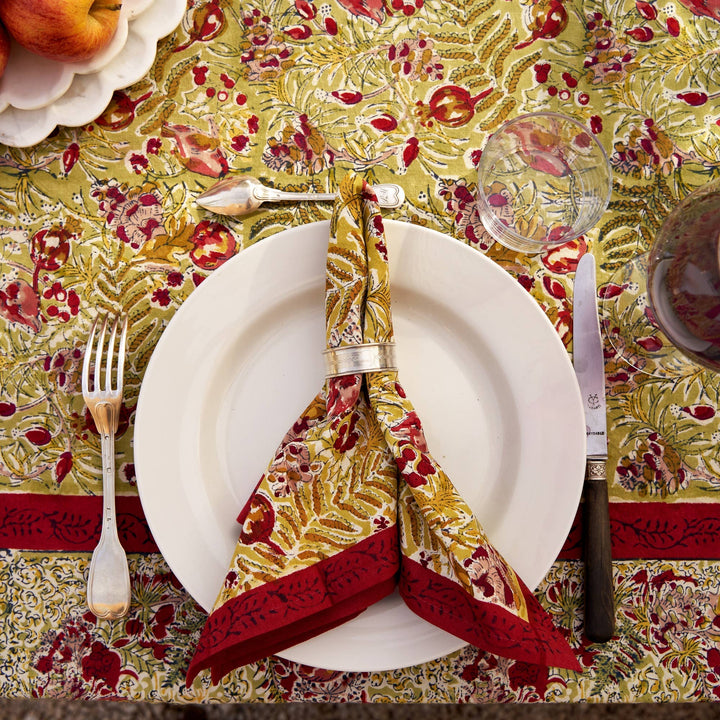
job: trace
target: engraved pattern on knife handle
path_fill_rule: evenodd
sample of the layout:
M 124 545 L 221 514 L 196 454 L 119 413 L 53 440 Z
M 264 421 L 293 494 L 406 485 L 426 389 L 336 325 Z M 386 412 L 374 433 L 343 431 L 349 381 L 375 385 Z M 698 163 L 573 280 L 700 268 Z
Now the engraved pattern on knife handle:
M 584 538 L 585 590 L 585 634 L 592 642 L 606 642 L 614 635 L 615 621 L 615 604 L 612 565 L 612 555 L 609 516 L 608 493 L 606 478 L 606 460 L 588 459 L 587 466 L 583 519 Z

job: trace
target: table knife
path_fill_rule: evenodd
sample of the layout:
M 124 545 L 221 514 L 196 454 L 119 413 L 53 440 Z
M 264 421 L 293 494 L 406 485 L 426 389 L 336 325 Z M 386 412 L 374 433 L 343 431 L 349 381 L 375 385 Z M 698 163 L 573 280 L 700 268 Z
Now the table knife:
M 573 337 L 573 364 L 581 392 L 586 422 L 587 444 L 587 458 L 583 513 L 583 535 L 585 574 L 585 634 L 592 642 L 606 642 L 614 634 L 615 612 L 608 496 L 606 476 L 607 446 L 607 430 L 603 348 L 598 316 L 595 259 L 591 253 L 585 253 L 578 263 L 574 283 Z

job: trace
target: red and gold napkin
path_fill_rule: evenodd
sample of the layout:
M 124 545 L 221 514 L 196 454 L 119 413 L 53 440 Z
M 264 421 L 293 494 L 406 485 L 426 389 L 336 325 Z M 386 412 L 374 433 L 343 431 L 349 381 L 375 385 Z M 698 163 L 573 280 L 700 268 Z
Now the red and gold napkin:
M 331 377 L 286 435 L 239 517 L 239 539 L 223 586 L 204 629 L 187 674 L 188 684 L 202 670 L 210 667 L 214 683 L 235 668 L 271 655 L 349 620 L 398 587 L 407 606 L 429 622 L 486 651 L 527 662 L 580 670 L 575 655 L 527 587 L 489 542 L 476 518 L 429 452 L 420 420 L 391 369 Z M 326 311 L 328 349 L 393 341 L 387 259 L 382 222 L 370 185 L 351 174 L 343 180 L 332 218 L 326 268 Z

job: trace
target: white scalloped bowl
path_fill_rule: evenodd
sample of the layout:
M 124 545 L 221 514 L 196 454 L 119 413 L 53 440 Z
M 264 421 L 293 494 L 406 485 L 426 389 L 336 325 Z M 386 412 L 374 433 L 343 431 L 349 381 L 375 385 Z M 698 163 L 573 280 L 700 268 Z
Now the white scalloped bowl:
M 16 147 L 28 147 L 46 138 L 57 125 L 76 127 L 93 121 L 108 106 L 114 91 L 128 86 L 141 79 L 151 67 L 155 57 L 158 40 L 173 31 L 181 21 L 186 8 L 186 0 L 124 0 L 116 32 L 110 44 L 90 60 L 77 63 L 65 63 L 51 60 L 32 54 L 13 43 L 7 68 L 0 82 L 0 142 Z

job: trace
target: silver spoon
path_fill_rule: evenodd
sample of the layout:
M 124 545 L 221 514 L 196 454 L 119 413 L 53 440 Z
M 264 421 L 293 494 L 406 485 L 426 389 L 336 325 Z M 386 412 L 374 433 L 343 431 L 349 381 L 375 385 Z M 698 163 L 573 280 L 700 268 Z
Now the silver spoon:
M 336 193 L 308 193 L 280 191 L 263 185 L 258 179 L 248 175 L 239 175 L 223 179 L 196 198 L 197 204 L 206 209 L 222 215 L 244 216 L 258 209 L 264 202 L 301 201 L 332 201 L 336 199 Z M 395 208 L 400 207 L 406 198 L 403 189 L 395 184 L 379 184 L 372 186 L 380 207 Z

